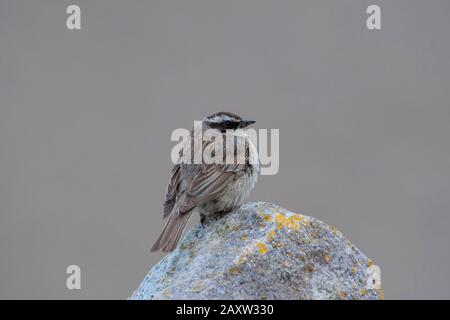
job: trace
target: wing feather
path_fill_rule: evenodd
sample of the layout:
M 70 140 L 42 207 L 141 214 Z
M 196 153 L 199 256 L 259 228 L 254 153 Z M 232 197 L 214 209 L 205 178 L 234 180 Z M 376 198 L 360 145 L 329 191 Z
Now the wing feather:
M 167 185 L 165 197 L 166 197 L 163 207 L 164 207 L 164 213 L 163 217 L 165 218 L 166 217 L 170 214 L 173 209 L 176 199 L 177 191 L 182 177 L 181 172 L 181 166 L 182 165 L 178 164 L 172 168 L 169 184 Z
M 245 170 L 245 165 L 221 165 L 215 164 L 213 165 L 206 165 L 201 168 L 193 178 L 191 183 L 186 193 L 183 203 L 180 207 L 180 213 L 187 212 L 203 201 L 212 196 L 216 195 L 225 190 L 229 182 L 230 182 L 237 176 L 235 175 Z

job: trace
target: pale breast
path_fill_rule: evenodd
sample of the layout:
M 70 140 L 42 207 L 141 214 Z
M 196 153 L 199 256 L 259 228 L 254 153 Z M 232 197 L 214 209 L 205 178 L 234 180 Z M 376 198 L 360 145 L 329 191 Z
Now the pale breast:
M 215 197 L 210 199 L 199 206 L 200 213 L 204 215 L 214 214 L 215 212 L 230 211 L 242 205 L 246 200 L 255 186 L 259 172 L 259 168 L 258 155 L 256 149 L 246 135 L 247 143 L 245 153 L 245 164 L 242 165 L 242 170 L 236 173 L 232 182 L 230 182 L 226 189 Z

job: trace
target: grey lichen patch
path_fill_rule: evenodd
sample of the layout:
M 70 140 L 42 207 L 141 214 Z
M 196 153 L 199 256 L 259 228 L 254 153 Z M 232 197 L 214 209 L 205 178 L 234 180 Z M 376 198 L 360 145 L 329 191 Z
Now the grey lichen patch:
M 380 299 L 384 297 L 381 289 L 369 289 L 366 285 L 369 274 L 367 270 L 373 263 L 337 230 L 312 217 L 289 211 L 271 203 L 258 202 L 246 204 L 236 211 L 217 219 L 213 217 L 205 222 L 205 229 L 198 224 L 186 234 L 176 250 L 166 256 L 152 268 L 139 287 L 130 298 L 135 299 Z

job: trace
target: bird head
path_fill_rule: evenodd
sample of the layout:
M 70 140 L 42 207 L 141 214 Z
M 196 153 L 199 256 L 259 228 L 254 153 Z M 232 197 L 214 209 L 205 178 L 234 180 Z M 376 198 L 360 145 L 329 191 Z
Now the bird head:
M 224 132 L 227 130 L 234 130 L 246 127 L 256 122 L 252 120 L 244 120 L 239 116 L 235 114 L 228 112 L 219 112 L 208 116 L 203 119 L 203 122 L 206 128 L 210 128 L 220 130 L 218 131 Z

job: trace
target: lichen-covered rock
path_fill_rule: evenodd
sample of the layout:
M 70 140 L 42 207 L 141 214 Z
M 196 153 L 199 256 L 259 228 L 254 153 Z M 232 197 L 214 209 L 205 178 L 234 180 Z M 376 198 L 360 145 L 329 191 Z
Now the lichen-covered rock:
M 197 225 L 187 233 L 176 250 L 166 256 L 152 268 L 130 299 L 383 299 L 382 289 L 375 289 L 368 281 L 373 275 L 372 261 L 351 243 L 336 229 L 316 219 L 297 213 L 293 213 L 274 204 L 260 202 L 245 204 L 239 209 L 220 218 L 207 220 L 204 227 Z

